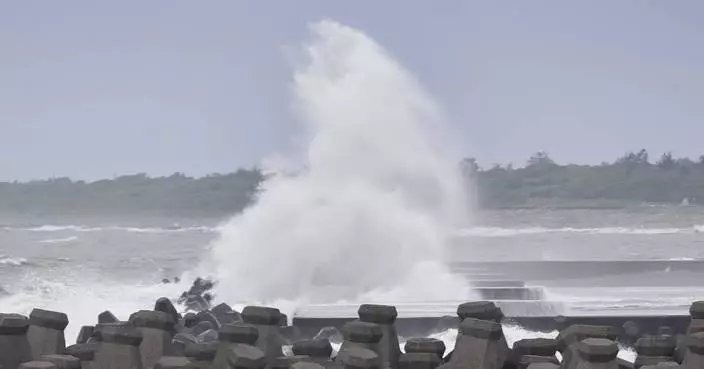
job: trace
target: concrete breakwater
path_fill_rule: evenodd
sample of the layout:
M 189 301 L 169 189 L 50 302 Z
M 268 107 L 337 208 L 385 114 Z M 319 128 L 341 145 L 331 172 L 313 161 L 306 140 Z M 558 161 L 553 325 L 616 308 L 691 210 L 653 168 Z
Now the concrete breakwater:
M 435 326 L 416 328 L 416 337 L 409 323 L 423 318 L 399 318 L 395 306 L 365 304 L 358 306 L 356 319 L 321 318 L 317 321 L 331 324 L 319 329 L 312 324 L 313 318 L 288 317 L 275 308 L 262 306 L 246 306 L 240 313 L 224 303 L 212 307 L 180 313 L 169 298 L 161 298 L 148 310 L 137 311 L 123 321 L 107 310 L 98 316 L 95 325 L 83 326 L 74 344 L 67 343 L 63 333 L 70 320 L 61 312 L 35 309 L 27 316 L 15 314 L 0 314 L 0 366 L 4 369 L 89 369 L 207 368 L 211 369 L 244 368 L 258 369 L 271 368 L 429 369 L 442 368 L 498 369 L 507 368 L 661 368 L 680 367 L 690 369 L 704 369 L 704 300 L 691 305 L 689 316 L 661 317 L 540 317 L 548 329 L 556 329 L 561 332 L 553 339 L 540 338 L 524 339 L 509 344 L 503 331 L 506 324 L 521 324 L 532 320 L 527 317 L 507 316 L 499 304 L 487 300 L 459 304 L 455 316 L 436 319 Z M 442 341 L 425 336 L 429 331 L 456 328 L 458 333 L 453 349 L 448 349 Z M 632 363 L 618 358 L 619 350 L 625 346 L 634 348 L 638 355 Z

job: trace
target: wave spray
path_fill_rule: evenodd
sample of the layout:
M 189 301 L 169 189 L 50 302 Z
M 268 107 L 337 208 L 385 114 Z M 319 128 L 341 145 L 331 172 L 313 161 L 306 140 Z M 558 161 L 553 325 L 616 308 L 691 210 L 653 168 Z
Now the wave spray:
M 443 126 L 442 113 L 410 74 L 376 43 L 360 31 L 328 20 L 311 25 L 312 41 L 301 48 L 307 62 L 295 70 L 292 86 L 296 113 L 300 113 L 302 134 L 306 139 L 300 154 L 303 165 L 291 174 L 272 175 L 262 186 L 262 191 L 256 203 L 221 227 L 219 236 L 210 246 L 211 253 L 204 265 L 218 281 L 217 298 L 232 303 L 274 303 L 283 300 L 301 303 L 366 302 L 389 303 L 451 300 L 456 301 L 472 297 L 464 279 L 451 274 L 445 264 L 446 245 L 455 230 L 468 223 L 468 200 L 457 160 L 447 155 L 438 134 Z

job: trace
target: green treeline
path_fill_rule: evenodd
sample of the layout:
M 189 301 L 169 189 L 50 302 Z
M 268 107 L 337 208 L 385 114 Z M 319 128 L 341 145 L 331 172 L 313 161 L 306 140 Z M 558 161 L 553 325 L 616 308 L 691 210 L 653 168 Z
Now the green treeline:
M 550 204 L 561 206 L 561 204 L 575 204 L 579 206 L 623 205 L 635 203 L 680 203 L 684 201 L 694 204 L 704 203 L 704 155 L 696 161 L 686 158 L 674 158 L 671 153 L 665 153 L 656 160 L 651 161 L 646 150 L 642 150 L 636 153 L 630 152 L 611 163 L 592 166 L 586 165 L 561 165 L 554 162 L 545 152 L 537 153 L 529 159 L 525 167 L 518 168 L 495 166 L 489 169 L 480 169 L 473 159 L 464 159 L 463 164 L 468 173 L 475 178 L 480 205 L 487 207 L 517 207 Z
M 88 183 L 81 181 L 73 181 L 67 178 L 60 178 L 22 183 L 0 183 L 0 213 L 57 214 L 132 214 L 149 213 L 158 214 L 222 216 L 241 210 L 251 202 L 263 177 L 257 169 L 239 171 L 229 174 L 215 174 L 196 179 L 177 173 L 167 177 L 151 178 L 144 174 L 128 175 L 109 180 L 102 180 Z
M 510 208 L 547 206 L 566 207 L 589 207 L 622 206 L 637 203 L 666 203 L 679 204 L 685 199 L 692 204 L 704 204 L 704 156 L 696 161 L 685 158 L 674 158 L 669 152 L 652 161 L 645 150 L 635 153 L 628 153 L 614 162 L 597 165 L 560 165 L 544 153 L 534 154 L 523 167 L 501 166 L 481 168 L 474 159 L 464 159 L 461 164 L 465 174 L 473 179 L 480 206 L 487 208 Z M 67 178 L 60 178 L 22 183 L 0 183 L 0 213 L 53 214 L 127 214 L 152 213 L 156 214 L 220 216 L 240 211 L 253 200 L 264 177 L 257 169 L 243 169 L 231 174 L 215 174 L 200 178 L 193 178 L 177 173 L 168 177 L 151 178 L 144 174 L 129 175 L 95 182 L 73 181 Z

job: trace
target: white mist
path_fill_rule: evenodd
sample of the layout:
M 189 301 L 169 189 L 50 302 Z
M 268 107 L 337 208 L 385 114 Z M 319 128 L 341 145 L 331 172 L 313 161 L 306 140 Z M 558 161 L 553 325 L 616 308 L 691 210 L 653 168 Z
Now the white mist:
M 296 70 L 293 80 L 293 93 L 296 110 L 300 115 L 302 133 L 307 138 L 305 150 L 300 153 L 305 167 L 294 175 L 276 175 L 265 182 L 258 202 L 220 228 L 221 233 L 211 246 L 211 258 L 204 266 L 216 274 L 218 299 L 233 303 L 275 303 L 282 300 L 312 303 L 330 303 L 342 300 L 387 303 L 451 300 L 456 301 L 471 298 L 468 286 L 462 278 L 450 274 L 445 264 L 446 246 L 455 229 L 468 223 L 468 203 L 456 158 L 447 155 L 438 134 L 443 128 L 442 114 L 410 74 L 372 40 L 359 31 L 328 20 L 311 25 L 312 41 L 303 48 L 308 63 Z

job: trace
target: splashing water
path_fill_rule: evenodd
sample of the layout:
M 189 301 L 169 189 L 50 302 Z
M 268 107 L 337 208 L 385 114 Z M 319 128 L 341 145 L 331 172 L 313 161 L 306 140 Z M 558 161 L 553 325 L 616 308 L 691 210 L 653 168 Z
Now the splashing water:
M 309 62 L 294 73 L 293 89 L 297 111 L 301 113 L 308 142 L 303 155 L 304 168 L 293 175 L 276 175 L 266 181 L 257 203 L 224 225 L 218 239 L 211 245 L 212 256 L 204 268 L 212 268 L 219 283 L 217 294 L 219 298 L 232 303 L 243 302 L 271 303 L 280 299 L 321 303 L 340 301 L 393 302 L 413 300 L 461 300 L 471 297 L 466 282 L 449 273 L 444 263 L 445 246 L 454 229 L 468 221 L 467 202 L 461 175 L 455 162 L 434 141 L 444 122 L 438 109 L 407 71 L 400 66 L 375 42 L 359 31 L 330 21 L 312 24 L 313 41 L 303 49 Z

